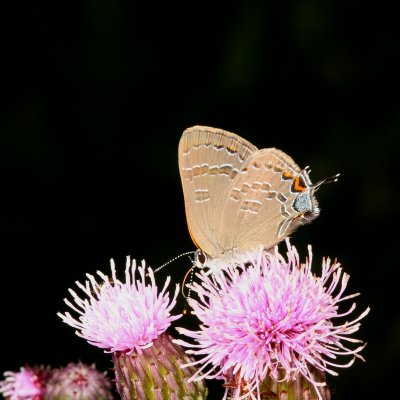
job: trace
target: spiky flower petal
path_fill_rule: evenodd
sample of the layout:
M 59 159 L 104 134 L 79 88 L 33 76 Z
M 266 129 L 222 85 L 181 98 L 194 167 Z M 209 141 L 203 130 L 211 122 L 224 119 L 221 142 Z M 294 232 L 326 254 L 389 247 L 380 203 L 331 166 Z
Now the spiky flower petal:
M 26 367 L 21 367 L 19 372 L 14 372 L 10 371 L 4 372 L 5 380 L 0 382 L 0 393 L 6 398 L 12 400 L 39 400 L 43 399 L 43 396 L 47 382 L 51 374 L 50 369 L 42 366 L 34 366 L 36 367 L 24 366 Z
M 142 266 L 138 268 L 139 280 L 136 276 L 136 262 L 128 257 L 125 272 L 125 283 L 118 280 L 114 263 L 111 259 L 112 279 L 98 271 L 97 273 L 103 281 L 99 284 L 92 275 L 87 274 L 88 280 L 84 285 L 76 281 L 77 286 L 81 289 L 86 297 L 81 299 L 75 291 L 69 290 L 75 304 L 66 299 L 64 300 L 66 304 L 79 314 L 79 319 L 74 318 L 68 311 L 64 314 L 58 313 L 64 322 L 77 329 L 77 335 L 86 339 L 90 344 L 103 348 L 107 352 L 136 352 L 140 354 L 142 350 L 150 346 L 154 340 L 170 326 L 171 322 L 181 317 L 181 315 L 172 316 L 170 313 L 176 303 L 176 298 L 179 291 L 177 284 L 175 294 L 171 302 L 167 290 L 170 280 L 169 276 L 162 291 L 158 293 L 153 271 L 142 262 Z
M 349 277 L 336 262 L 332 263 L 330 259 L 323 259 L 321 278 L 311 273 L 312 254 L 309 246 L 309 259 L 301 265 L 296 249 L 287 241 L 288 251 L 286 260 L 278 251 L 277 246 L 272 253 L 261 252 L 253 253 L 251 265 L 227 265 L 221 273 L 209 274 L 203 271 L 198 274 L 199 282 L 192 285 L 192 292 L 197 293 L 199 300 L 191 299 L 190 305 L 202 324 L 197 332 L 178 327 L 179 332 L 195 340 L 193 344 L 179 339 L 175 342 L 189 348 L 188 353 L 199 356 L 200 360 L 186 365 L 200 365 L 199 371 L 190 379 L 218 378 L 237 382 L 233 398 L 257 398 L 261 384 L 268 376 L 275 380 L 294 381 L 300 376 L 310 381 L 318 394 L 318 398 L 323 399 L 317 388 L 326 384 L 318 379 L 311 372 L 312 368 L 337 376 L 333 367 L 350 367 L 355 357 L 362 358 L 359 353 L 365 345 L 350 350 L 345 343 L 359 343 L 360 341 L 350 337 L 360 326 L 359 322 L 370 310 L 365 310 L 359 317 L 343 323 L 334 321 L 348 316 L 356 308 L 354 303 L 346 312 L 339 312 L 338 307 L 340 302 L 353 298 L 359 294 L 343 296 Z M 337 356 L 350 356 L 352 360 L 343 364 L 336 362 Z

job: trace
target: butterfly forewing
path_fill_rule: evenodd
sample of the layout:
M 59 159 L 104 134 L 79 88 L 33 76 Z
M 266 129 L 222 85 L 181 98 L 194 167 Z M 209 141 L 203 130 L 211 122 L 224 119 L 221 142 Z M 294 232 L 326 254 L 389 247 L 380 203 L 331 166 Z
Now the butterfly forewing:
M 189 229 L 193 240 L 196 245 L 212 257 L 221 257 L 221 228 L 216 224 L 225 208 L 226 202 L 232 186 L 232 182 L 239 173 L 244 163 L 252 154 L 256 152 L 257 148 L 247 141 L 236 135 L 219 129 L 197 126 L 188 129 L 184 132 L 179 145 L 179 165 L 185 201 L 185 206 Z

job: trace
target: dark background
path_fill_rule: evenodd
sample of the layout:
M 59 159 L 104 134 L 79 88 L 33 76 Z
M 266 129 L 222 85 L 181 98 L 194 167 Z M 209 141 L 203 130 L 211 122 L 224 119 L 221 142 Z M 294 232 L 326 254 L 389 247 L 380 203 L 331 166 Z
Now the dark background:
M 0 38 L 0 166 L 1 326 L 2 338 L 1 371 L 16 370 L 25 363 L 58 366 L 74 361 L 95 362 L 103 370 L 111 368 L 110 356 L 74 335 L 74 330 L 61 322 L 55 312 L 67 310 L 62 301 L 76 280 L 83 281 L 85 272 L 108 271 L 111 256 L 123 268 L 127 254 L 157 266 L 180 253 L 194 248 L 187 231 L 177 160 L 177 144 L 184 128 L 198 124 L 214 126 L 238 133 L 259 147 L 278 147 L 292 156 L 301 167 L 311 165 L 313 181 L 341 172 L 340 182 L 322 188 L 318 193 L 322 214 L 313 224 L 299 229 L 291 239 L 304 256 L 307 243 L 314 246 L 316 272 L 322 256 L 338 257 L 352 277 L 348 292 L 363 292 L 357 300 L 359 313 L 369 304 L 373 309 L 355 336 L 369 342 L 363 353 L 367 361 L 339 371 L 341 376 L 329 378 L 336 399 L 389 397 L 393 382 L 389 381 L 399 362 L 400 328 L 397 273 L 399 266 L 397 234 L 393 232 L 398 222 L 398 142 L 400 123 L 398 13 L 385 1 L 302 0 L 286 2 L 247 1 L 223 3 L 187 2 L 182 6 L 147 2 L 84 0 L 77 2 L 9 2 L 0 6 Z M 168 273 L 175 282 L 180 282 L 191 263 L 183 258 L 160 273 L 160 283 Z M 219 399 L 219 383 L 210 385 L 210 399 Z M 191 325 L 181 320 L 179 325 Z

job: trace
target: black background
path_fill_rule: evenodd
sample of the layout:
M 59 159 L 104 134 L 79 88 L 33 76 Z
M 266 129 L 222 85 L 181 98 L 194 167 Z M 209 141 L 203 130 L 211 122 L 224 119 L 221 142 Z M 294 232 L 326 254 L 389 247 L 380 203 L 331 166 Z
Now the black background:
M 74 361 L 94 362 L 103 370 L 111 368 L 110 356 L 77 337 L 55 314 L 67 309 L 62 300 L 77 279 L 83 282 L 85 272 L 108 271 L 111 256 L 123 268 L 126 254 L 157 266 L 180 253 L 194 248 L 187 231 L 177 160 L 177 144 L 184 128 L 197 124 L 215 126 L 238 133 L 259 147 L 278 147 L 292 156 L 301 167 L 311 165 L 313 181 L 341 172 L 340 181 L 317 192 L 322 214 L 313 224 L 300 228 L 291 239 L 304 256 L 307 243 L 313 244 L 317 272 L 321 256 L 337 257 L 352 276 L 348 292 L 363 292 L 357 300 L 359 313 L 369 304 L 373 309 L 355 336 L 366 340 L 365 364 L 359 361 L 330 380 L 336 399 L 387 397 L 393 390 L 389 378 L 398 365 L 400 328 L 397 272 L 399 267 L 396 228 L 398 221 L 398 139 L 400 127 L 398 15 L 388 2 L 303 0 L 284 2 L 245 1 L 224 3 L 190 2 L 180 5 L 169 3 L 83 0 L 78 2 L 9 2 L 1 5 L 0 64 L 0 199 L 1 326 L 2 338 L 1 371 L 18 369 L 25 363 L 58 366 Z M 191 263 L 184 258 L 160 272 L 160 283 L 168 273 L 179 284 Z M 210 399 L 220 398 L 219 383 L 210 385 Z M 176 325 L 192 325 L 190 319 Z

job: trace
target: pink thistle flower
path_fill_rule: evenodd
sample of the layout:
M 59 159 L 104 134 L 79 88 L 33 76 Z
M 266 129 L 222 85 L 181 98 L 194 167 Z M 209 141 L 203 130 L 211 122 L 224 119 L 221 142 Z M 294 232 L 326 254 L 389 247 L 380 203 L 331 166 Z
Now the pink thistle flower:
M 112 400 L 113 396 L 111 392 L 111 384 L 105 374 L 97 370 L 94 365 L 87 365 L 80 362 L 76 363 L 70 363 L 65 367 L 54 370 L 52 376 L 47 385 L 45 400 L 59 400 L 63 399 L 78 400 L 95 400 L 99 399 L 108 400 Z
M 180 346 L 174 344 L 170 335 L 165 332 L 172 322 L 178 319 L 182 315 L 171 315 L 180 288 L 177 284 L 174 296 L 171 301 L 167 290 L 170 280 L 169 276 L 160 293 L 156 285 L 153 270 L 145 267 L 144 260 L 138 270 L 140 276 L 136 276 L 136 263 L 128 258 L 125 271 L 125 284 L 117 279 L 114 262 L 111 260 L 111 279 L 102 273 L 97 272 L 103 282 L 98 283 L 93 276 L 87 274 L 88 280 L 84 285 L 77 282 L 78 287 L 84 292 L 86 298 L 82 299 L 72 290 L 70 291 L 75 304 L 65 298 L 65 303 L 78 314 L 79 318 L 73 318 L 68 312 L 64 314 L 58 313 L 63 321 L 77 329 L 77 335 L 84 338 L 90 343 L 111 352 L 114 364 L 115 380 L 117 390 L 123 400 L 142 399 L 170 399 L 205 400 L 208 391 L 203 382 L 186 382 L 194 373 L 194 367 L 182 372 L 180 365 L 189 363 L 193 361 Z
M 136 261 L 127 257 L 125 273 L 125 284 L 117 279 L 115 265 L 111 259 L 111 266 L 112 276 L 111 280 L 101 272 L 97 272 L 103 282 L 98 283 L 92 275 L 86 274 L 88 280 L 83 284 L 76 282 L 77 286 L 82 290 L 86 298 L 80 298 L 73 289 L 69 290 L 75 304 L 64 298 L 65 303 L 80 316 L 75 319 L 69 312 L 56 314 L 67 324 L 77 329 L 76 334 L 85 339 L 91 344 L 104 349 L 108 352 L 123 352 L 130 354 L 134 352 L 141 354 L 142 350 L 151 346 L 153 341 L 170 326 L 171 322 L 178 319 L 181 315 L 174 316 L 169 313 L 175 305 L 179 289 L 177 284 L 172 302 L 167 291 L 170 280 L 169 276 L 162 290 L 159 294 L 155 281 L 154 274 L 151 268 L 146 268 L 144 261 L 138 269 L 139 280 L 136 276 Z
M 252 254 L 252 265 L 228 265 L 219 273 L 212 274 L 202 271 L 198 274 L 199 282 L 192 285 L 192 292 L 197 293 L 199 300 L 190 299 L 189 303 L 202 325 L 197 332 L 178 327 L 179 332 L 195 340 L 194 344 L 179 339 L 174 342 L 190 349 L 186 353 L 201 356 L 198 360 L 181 367 L 200 365 L 199 369 L 190 380 L 218 378 L 226 381 L 225 400 L 230 386 L 234 390 L 231 398 L 260 398 L 260 386 L 267 376 L 277 381 L 293 381 L 303 377 L 314 386 L 318 398 L 323 399 L 318 388 L 327 384 L 315 378 L 314 369 L 337 376 L 332 368 L 350 366 L 356 357 L 363 359 L 359 353 L 366 345 L 351 349 L 345 343 L 360 343 L 362 341 L 349 337 L 361 327 L 359 321 L 368 314 L 369 308 L 352 320 L 335 324 L 335 319 L 346 317 L 355 310 L 354 302 L 347 311 L 339 312 L 338 304 L 360 294 L 343 295 L 349 279 L 337 262 L 332 263 L 329 258 L 323 260 L 321 277 L 314 276 L 311 271 L 312 253 L 309 245 L 309 259 L 301 265 L 297 251 L 287 240 L 288 251 L 286 260 L 278 251 L 278 246 L 270 253 L 260 251 Z M 343 365 L 335 361 L 338 356 L 351 356 L 351 360 Z
M 4 372 L 5 380 L 0 382 L 0 393 L 9 400 L 39 400 L 43 399 L 45 385 L 50 376 L 50 372 L 48 368 L 38 367 L 32 367 L 27 366 L 25 367 L 21 367 L 19 372 L 12 372 L 10 371 Z

